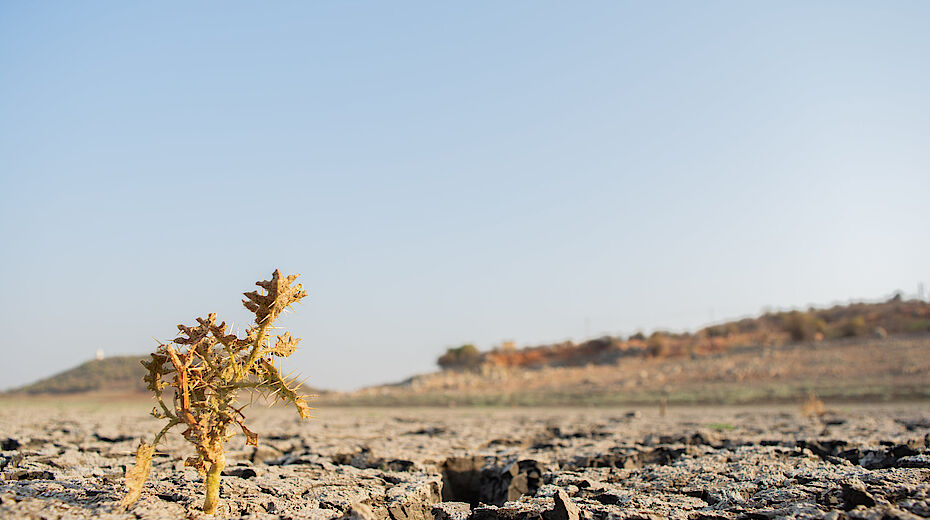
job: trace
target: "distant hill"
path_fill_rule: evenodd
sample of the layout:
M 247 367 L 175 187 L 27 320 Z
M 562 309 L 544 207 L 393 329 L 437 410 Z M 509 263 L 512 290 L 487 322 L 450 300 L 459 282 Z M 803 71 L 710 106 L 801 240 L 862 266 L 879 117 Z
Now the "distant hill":
M 15 393 L 38 394 L 64 394 L 103 391 L 136 392 L 145 392 L 145 386 L 142 380 L 146 370 L 139 362 L 149 356 L 116 356 L 98 360 L 91 360 L 71 369 L 14 390 Z
M 627 358 L 646 357 L 691 357 L 722 353 L 732 348 L 750 346 L 779 346 L 802 342 L 828 342 L 834 340 L 856 338 L 860 339 L 905 336 L 930 332 L 930 303 L 920 300 L 904 300 L 899 295 L 879 303 L 854 303 L 826 308 L 770 312 L 754 318 L 746 318 L 708 326 L 695 332 L 676 333 L 657 330 L 648 335 L 637 333 L 627 338 L 608 336 L 579 343 L 567 342 L 516 349 L 511 345 L 483 352 L 470 345 L 450 348 L 436 361 L 441 368 L 449 370 L 480 370 L 482 366 L 530 368 L 610 365 Z
M 448 349 L 438 361 L 441 371 L 415 376 L 402 382 L 327 396 L 318 405 L 403 406 L 415 405 L 610 405 L 665 402 L 677 405 L 796 402 L 812 393 L 829 400 L 930 399 L 930 303 L 919 300 L 905 300 L 897 295 L 887 301 L 773 312 L 705 327 L 695 332 L 675 333 L 657 330 L 648 335 L 639 332 L 626 338 L 607 336 L 578 343 L 570 342 L 519 348 L 510 343 L 485 352 L 470 344 Z
M 143 356 L 116 356 L 103 359 L 87 361 L 78 366 L 28 385 L 6 392 L 12 394 L 73 394 L 99 392 L 114 393 L 132 393 L 149 394 L 142 379 L 147 370 L 140 364 L 142 360 L 150 358 L 147 354 Z M 316 396 L 327 392 L 305 386 L 303 392 Z
M 412 377 L 400 383 L 367 388 L 346 394 L 332 394 L 317 401 L 316 406 L 412 406 L 492 405 L 497 406 L 657 405 L 664 401 L 671 405 L 773 403 L 799 403 L 812 393 L 827 401 L 878 401 L 930 399 L 930 333 L 919 332 L 886 338 L 854 337 L 819 342 L 807 341 L 770 346 L 759 345 L 736 347 L 706 355 L 684 356 L 632 356 L 617 358 L 612 364 L 604 363 L 520 366 L 485 363 L 476 369 L 439 371 Z
M 654 332 L 648 335 L 638 333 L 626 338 L 608 336 L 579 343 L 568 342 L 517 349 L 509 346 L 483 352 L 471 345 L 449 349 L 439 360 L 441 371 L 414 377 L 397 384 L 372 387 L 349 393 L 327 392 L 305 387 L 304 392 L 319 395 L 317 405 L 504 404 L 615 404 L 623 402 L 654 402 L 664 397 L 671 402 L 745 402 L 791 400 L 815 390 L 820 396 L 844 399 L 863 398 L 875 399 L 930 398 L 930 302 L 895 297 L 881 303 L 855 303 L 827 308 L 771 312 L 759 316 L 709 326 L 692 333 Z M 62 394 L 104 392 L 146 393 L 140 361 L 148 356 L 122 356 L 92 361 L 13 391 L 28 394 Z

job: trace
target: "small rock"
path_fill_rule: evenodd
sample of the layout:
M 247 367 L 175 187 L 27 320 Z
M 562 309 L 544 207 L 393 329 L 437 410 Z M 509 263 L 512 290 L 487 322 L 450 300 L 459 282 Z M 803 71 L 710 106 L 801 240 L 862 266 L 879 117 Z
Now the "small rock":
M 467 520 L 471 514 L 471 508 L 470 504 L 462 502 L 444 502 L 432 506 L 431 511 L 435 520 Z
M 8 467 L 15 468 L 21 464 L 24 459 L 23 453 L 16 453 L 11 456 L 7 457 L 0 457 L 0 470 L 5 469 Z
M 579 520 L 580 516 L 580 509 L 573 503 L 568 495 L 565 491 L 560 489 L 553 497 L 555 504 L 553 510 L 544 513 L 545 520 Z
M 369 506 L 360 502 L 356 502 L 349 506 L 343 515 L 339 520 L 377 520 L 377 517 Z
M 871 507 L 876 505 L 875 499 L 865 488 L 861 483 L 843 483 L 840 498 L 844 501 L 846 510 L 850 510 L 858 506 L 862 506 Z
M 916 455 L 920 453 L 922 448 L 923 448 L 922 443 L 916 440 L 912 440 L 906 443 L 895 445 L 891 450 L 891 455 L 897 458 Z

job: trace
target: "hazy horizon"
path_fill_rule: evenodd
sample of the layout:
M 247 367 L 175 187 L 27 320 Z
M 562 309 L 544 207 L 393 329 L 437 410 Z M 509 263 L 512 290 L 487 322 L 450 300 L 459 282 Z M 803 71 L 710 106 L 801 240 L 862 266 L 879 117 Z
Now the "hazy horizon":
M 0 260 L 2 348 L 0 388 L 16 387 L 90 360 L 99 347 L 108 355 L 142 354 L 209 311 L 231 324 L 248 319 L 239 297 L 276 268 L 300 274 L 310 297 L 279 324 L 304 341 L 284 366 L 302 373 L 313 387 L 345 389 L 390 382 L 431 370 L 444 349 L 470 342 L 484 350 L 509 339 L 522 346 L 662 329 L 682 330 L 774 309 L 888 298 L 897 290 L 913 296 L 930 278 L 930 68 L 929 4 L 924 2 L 634 3 L 600 2 L 577 7 L 557 3 L 387 4 L 174 5 L 6 2 L 0 10 L 0 216 L 5 246 Z
M 756 318 L 770 312 L 785 312 L 797 310 L 802 311 L 813 309 L 826 309 L 837 305 L 841 306 L 860 303 L 882 303 L 900 295 L 904 300 L 911 299 L 927 301 L 926 289 L 921 284 L 916 292 L 911 294 L 898 290 L 880 298 L 837 301 L 819 305 L 813 304 L 775 308 L 770 306 L 763 307 L 759 312 L 713 320 L 694 328 L 678 328 L 638 329 L 626 333 L 605 331 L 599 334 L 586 334 L 579 338 L 573 337 L 564 337 L 557 340 L 541 341 L 531 344 L 516 345 L 517 348 L 552 345 L 566 341 L 571 341 L 577 344 L 607 336 L 629 338 L 632 334 L 643 333 L 648 336 L 653 332 L 694 333 L 702 327 L 731 322 L 746 318 Z M 99 349 L 86 359 L 78 361 L 76 365 L 41 376 L 29 383 L 57 375 L 87 361 L 128 356 L 144 355 L 149 352 L 109 352 Z M 351 388 L 334 388 L 314 385 L 308 379 L 307 384 L 319 390 L 353 390 L 364 387 L 397 383 L 411 376 L 441 370 L 437 365 L 421 372 L 411 373 L 404 377 L 381 381 L 375 381 Z M 500 341 L 479 348 L 480 351 L 489 351 L 502 346 Z M 244 336 L 244 327 L 231 322 L 231 329 L 238 332 L 240 336 Z M 295 373 L 294 376 L 299 380 L 305 379 L 303 374 Z M 18 387 L 0 388 L 1 391 L 14 389 Z M 450 344 L 449 347 L 458 347 L 462 344 Z M 281 327 L 282 334 L 287 327 Z M 172 338 L 162 338 L 166 342 Z M 196 323 L 185 323 L 185 325 L 193 325 Z M 437 352 L 436 358 L 443 352 Z

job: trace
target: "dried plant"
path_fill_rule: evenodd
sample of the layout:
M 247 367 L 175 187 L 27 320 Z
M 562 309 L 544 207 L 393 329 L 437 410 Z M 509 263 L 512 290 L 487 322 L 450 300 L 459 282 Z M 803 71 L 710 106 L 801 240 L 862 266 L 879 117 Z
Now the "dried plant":
M 824 402 L 818 398 L 814 392 L 810 392 L 807 400 L 802 403 L 801 408 L 801 414 L 805 417 L 810 419 L 823 417 L 826 413 Z
M 151 467 L 151 458 L 158 443 L 171 428 L 179 425 L 186 428 L 181 434 L 196 447 L 196 455 L 187 459 L 185 465 L 194 467 L 205 479 L 206 494 L 203 509 L 207 514 L 214 514 L 218 503 L 220 475 L 225 466 L 224 443 L 236 433 L 227 431 L 234 424 L 239 426 L 249 445 L 257 445 L 257 436 L 244 425 L 243 406 L 237 408 L 237 394 L 243 389 L 294 404 L 302 420 L 310 417 L 310 409 L 295 380 L 280 373 L 275 360 L 292 355 L 300 340 L 285 333 L 274 336 L 274 322 L 282 313 L 307 295 L 300 284 L 292 285 L 298 275 L 282 276 L 277 269 L 270 280 L 255 283 L 264 290 L 245 293 L 244 306 L 256 316 L 243 338 L 226 332 L 225 322 L 217 324 L 215 313 L 196 320 L 200 324 L 193 327 L 178 325 L 179 337 L 166 344 L 160 344 L 150 360 L 142 361 L 149 373 L 143 378 L 158 402 L 151 415 L 168 421 L 151 443 L 141 442 L 136 455 L 136 465 L 126 472 L 127 494 L 121 502 L 122 507 L 128 507 L 138 500 Z M 166 405 L 164 390 L 170 386 L 173 390 L 172 406 Z

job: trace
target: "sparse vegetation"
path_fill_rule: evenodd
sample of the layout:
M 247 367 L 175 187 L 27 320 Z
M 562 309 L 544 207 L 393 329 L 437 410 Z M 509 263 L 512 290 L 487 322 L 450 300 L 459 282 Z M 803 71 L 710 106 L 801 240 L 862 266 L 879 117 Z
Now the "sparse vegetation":
M 449 348 L 438 360 L 438 365 L 444 369 L 467 369 L 477 367 L 481 362 L 481 355 L 478 349 L 472 344 L 465 344 L 459 347 Z
M 846 320 L 839 325 L 839 337 L 860 337 L 866 335 L 868 329 L 864 317 L 860 316 L 857 316 Z
M 823 335 L 827 329 L 826 323 L 809 312 L 805 313 L 798 311 L 792 311 L 783 315 L 783 328 L 788 334 L 792 341 L 807 341 L 815 339 L 818 334 Z
M 654 332 L 648 339 L 646 343 L 646 348 L 649 354 L 654 357 L 665 357 L 669 355 L 670 349 L 669 341 L 665 333 L 661 332 Z
M 930 319 L 923 318 L 925 319 L 916 319 L 908 321 L 904 329 L 909 333 L 930 332 Z
M 295 405 L 302 420 L 310 417 L 310 409 L 294 380 L 281 375 L 275 361 L 290 356 L 295 350 L 300 340 L 287 333 L 272 335 L 274 321 L 292 305 L 307 296 L 300 284 L 292 286 L 298 275 L 283 276 L 276 270 L 270 280 L 255 283 L 264 290 L 245 293 L 244 306 L 256 316 L 244 338 L 226 332 L 225 322 L 217 324 L 215 313 L 196 320 L 200 324 L 193 327 L 178 325 L 179 337 L 168 343 L 160 345 L 149 361 L 143 363 L 148 372 L 144 379 L 159 404 L 151 413 L 157 418 L 167 420 L 167 424 L 156 434 L 152 443 L 141 442 L 136 454 L 136 465 L 126 472 L 127 494 L 121 503 L 122 507 L 129 507 L 138 500 L 151 467 L 151 459 L 159 442 L 170 429 L 180 425 L 186 428 L 182 434 L 196 449 L 196 455 L 187 459 L 185 465 L 195 467 L 205 480 L 204 513 L 213 514 L 218 504 L 220 475 L 225 466 L 225 442 L 235 434 L 227 431 L 230 426 L 238 425 L 250 445 L 257 445 L 257 436 L 244 425 L 243 407 L 237 407 L 237 395 L 240 390 L 257 391 Z M 169 385 L 174 391 L 172 407 L 165 404 L 164 391 Z
M 804 417 L 811 418 L 819 418 L 826 414 L 825 406 L 823 402 L 817 397 L 815 393 L 810 392 L 806 401 L 803 402 L 801 406 L 801 413 Z

